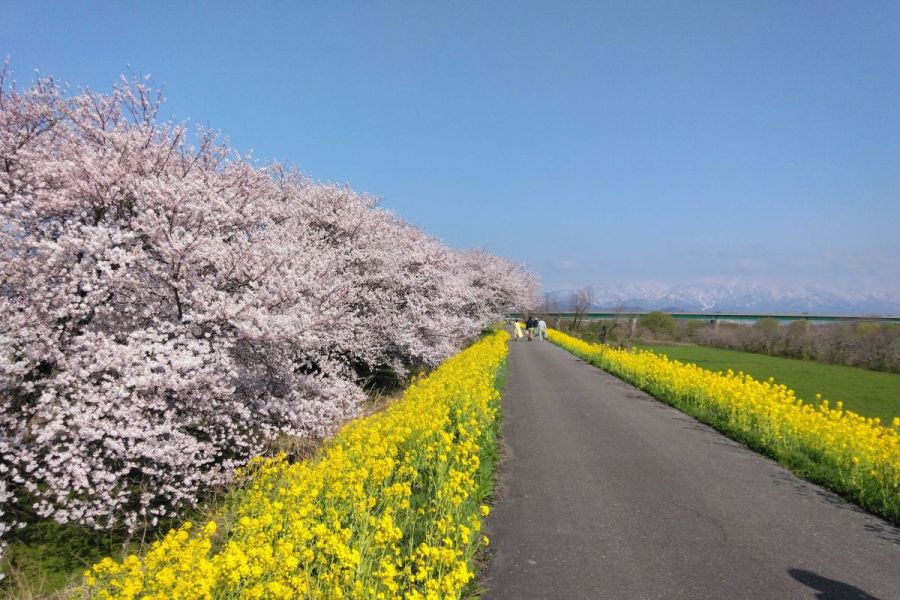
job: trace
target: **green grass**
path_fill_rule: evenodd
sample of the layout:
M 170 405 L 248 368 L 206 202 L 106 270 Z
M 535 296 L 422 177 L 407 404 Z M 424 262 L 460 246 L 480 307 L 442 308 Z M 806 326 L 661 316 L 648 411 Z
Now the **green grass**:
M 123 544 L 127 550 L 134 551 L 140 547 L 138 542 L 127 544 L 122 536 L 99 532 L 73 525 L 61 525 L 48 520 L 30 524 L 27 528 L 14 532 L 4 559 L 7 576 L 0 585 L 0 597 L 20 599 L 66 597 L 65 589 L 80 582 L 84 570 L 106 556 L 123 554 Z
M 835 401 L 843 401 L 844 408 L 868 417 L 880 417 L 883 423 L 889 423 L 893 417 L 900 416 L 900 375 L 843 366 L 691 345 L 668 346 L 662 345 L 639 345 L 643 349 L 650 349 L 682 362 L 688 362 L 713 371 L 743 371 L 756 379 L 763 380 L 773 377 L 777 383 L 785 384 L 796 392 L 797 396 L 807 402 L 817 404 L 815 396 L 818 392 L 834 406 Z

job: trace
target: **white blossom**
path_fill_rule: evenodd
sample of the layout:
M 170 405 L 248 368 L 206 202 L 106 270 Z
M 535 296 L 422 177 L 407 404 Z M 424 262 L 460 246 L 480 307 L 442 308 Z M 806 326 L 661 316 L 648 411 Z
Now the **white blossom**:
M 97 528 L 148 526 L 197 502 L 210 487 L 227 482 L 235 467 L 263 451 L 267 440 L 279 434 L 323 436 L 359 410 L 367 377 L 388 366 L 402 377 L 421 366 L 437 364 L 507 311 L 534 303 L 535 280 L 524 268 L 481 251 L 457 252 L 380 208 L 375 200 L 345 187 L 319 184 L 279 164 L 259 167 L 233 152 L 213 134 L 199 130 L 191 139 L 185 127 L 157 120 L 161 97 L 143 82 L 120 82 L 109 95 L 85 91 L 66 97 L 52 80 L 40 80 L 24 92 L 7 85 L 0 74 L 0 488 L 0 519 L 7 518 L 11 502 L 27 502 L 40 516 Z M 0 536 L 15 524 L 0 521 Z

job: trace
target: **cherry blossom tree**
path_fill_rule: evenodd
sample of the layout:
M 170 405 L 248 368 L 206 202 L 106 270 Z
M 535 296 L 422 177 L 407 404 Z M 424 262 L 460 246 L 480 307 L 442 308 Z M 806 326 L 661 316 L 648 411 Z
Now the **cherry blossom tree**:
M 161 95 L 146 81 L 120 81 L 108 95 L 86 90 L 69 96 L 52 79 L 41 79 L 24 91 L 9 82 L 5 68 L 0 75 L 0 507 L 0 534 L 14 524 L 17 512 L 98 528 L 141 529 L 197 503 L 211 487 L 227 482 L 235 467 L 265 450 L 267 441 L 278 435 L 323 436 L 359 410 L 366 375 L 388 366 L 401 377 L 418 367 L 437 364 L 510 309 L 535 305 L 536 279 L 523 267 L 482 251 L 457 252 L 378 207 L 377 200 L 344 187 L 319 184 L 280 163 L 261 167 L 230 149 L 216 134 L 160 120 Z

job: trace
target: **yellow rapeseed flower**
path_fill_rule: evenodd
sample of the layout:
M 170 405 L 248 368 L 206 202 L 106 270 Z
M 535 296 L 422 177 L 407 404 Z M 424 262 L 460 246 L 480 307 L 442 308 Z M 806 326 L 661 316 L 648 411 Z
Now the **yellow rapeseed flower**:
M 120 563 L 106 558 L 85 573 L 84 582 L 89 596 L 106 599 L 285 598 L 457 598 L 473 576 L 471 568 L 481 524 L 479 517 L 490 512 L 475 495 L 484 442 L 492 433 L 498 410 L 497 374 L 507 354 L 507 333 L 499 332 L 486 337 L 443 364 L 430 375 L 413 381 L 401 400 L 379 413 L 350 423 L 311 461 L 292 464 L 283 456 L 254 459 L 238 472 L 242 485 L 231 495 L 227 521 L 230 525 L 212 550 L 217 527 L 212 521 L 198 531 L 188 522 L 152 545 L 143 557 L 131 556 Z
M 719 419 L 725 419 L 736 436 L 751 439 L 764 446 L 775 456 L 790 463 L 794 455 L 823 464 L 832 479 L 822 482 L 853 493 L 862 504 L 894 519 L 900 518 L 900 417 L 893 418 L 891 427 L 883 427 L 879 418 L 867 418 L 844 409 L 840 401 L 832 409 L 828 401 L 817 394 L 818 405 L 807 404 L 796 398 L 794 391 L 769 379 L 763 383 L 742 372 L 719 373 L 676 361 L 650 351 L 629 351 L 586 342 L 555 330 L 549 330 L 549 339 L 569 351 L 666 401 L 695 409 L 699 415 L 714 415 Z

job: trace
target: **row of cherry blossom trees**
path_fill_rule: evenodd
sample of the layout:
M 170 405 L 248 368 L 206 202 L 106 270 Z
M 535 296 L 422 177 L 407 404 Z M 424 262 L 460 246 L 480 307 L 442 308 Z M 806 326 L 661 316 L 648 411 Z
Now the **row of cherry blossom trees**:
M 46 78 L 23 90 L 10 83 L 5 70 L 0 78 L 0 505 L 7 528 L 21 513 L 99 528 L 140 528 L 196 503 L 208 488 L 226 482 L 236 466 L 263 450 L 273 435 L 324 435 L 359 409 L 367 376 L 388 368 L 402 377 L 413 369 L 438 363 L 510 309 L 535 303 L 535 278 L 522 267 L 481 251 L 457 252 L 378 207 L 375 200 L 345 187 L 319 184 L 282 165 L 259 166 L 234 152 L 214 133 L 164 121 L 158 116 L 163 97 L 145 81 L 122 81 L 107 95 L 86 90 L 72 95 Z

